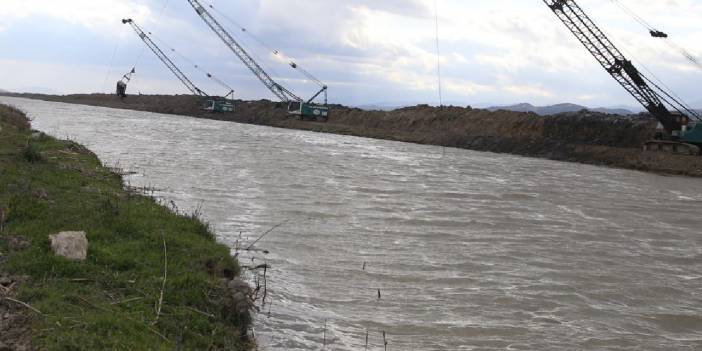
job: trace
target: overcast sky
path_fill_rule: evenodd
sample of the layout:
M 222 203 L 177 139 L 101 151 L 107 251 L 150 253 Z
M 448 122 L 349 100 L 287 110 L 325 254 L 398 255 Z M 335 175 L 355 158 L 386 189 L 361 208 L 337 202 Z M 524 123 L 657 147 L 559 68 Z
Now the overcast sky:
M 231 85 L 240 99 L 275 98 L 215 36 L 184 0 L 0 0 L 0 90 L 66 93 L 113 92 L 115 82 L 136 63 L 137 76 L 129 88 L 130 92 L 180 94 L 188 92 L 142 43 L 129 26 L 121 24 L 121 18 L 131 18 L 157 38 L 157 43 L 170 46 Z M 282 83 L 304 97 L 312 95 L 316 88 L 266 48 L 227 19 L 235 21 L 268 46 L 279 50 L 329 85 L 331 102 L 358 105 L 381 103 L 438 103 L 434 12 L 435 0 L 207 0 L 227 17 L 214 13 L 231 32 Z M 541 0 L 437 0 L 444 100 L 458 105 L 503 104 L 526 102 L 544 104 L 571 102 L 591 106 L 637 105 L 635 101 L 610 78 Z M 665 41 L 651 38 L 646 30 L 610 0 L 578 0 L 580 4 L 621 49 L 652 72 L 691 105 L 702 106 L 702 72 Z M 620 0 L 697 57 L 702 57 L 702 0 Z M 225 93 L 224 89 L 214 83 L 176 54 L 172 58 L 204 90 L 213 95 Z

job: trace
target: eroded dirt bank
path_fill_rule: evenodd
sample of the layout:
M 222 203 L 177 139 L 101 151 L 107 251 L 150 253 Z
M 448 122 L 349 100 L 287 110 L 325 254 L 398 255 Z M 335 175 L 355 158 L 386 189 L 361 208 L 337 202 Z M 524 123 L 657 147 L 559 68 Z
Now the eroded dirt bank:
M 14 95 L 14 96 L 52 101 L 183 115 L 261 125 L 350 135 L 511 154 L 671 174 L 702 177 L 702 157 L 641 152 L 641 144 L 653 136 L 656 124 L 655 120 L 643 118 L 635 119 L 589 112 L 542 117 L 535 114 L 505 111 L 494 112 L 466 107 L 447 107 L 439 108 L 422 105 L 389 111 L 369 111 L 341 106 L 332 106 L 332 115 L 327 123 L 297 120 L 288 116 L 284 106 L 267 100 L 255 101 L 236 101 L 237 112 L 224 114 L 213 114 L 200 111 L 201 99 L 193 96 L 171 96 L 153 95 L 131 96 L 122 101 L 112 95 L 94 94 L 58 96 L 29 94 Z

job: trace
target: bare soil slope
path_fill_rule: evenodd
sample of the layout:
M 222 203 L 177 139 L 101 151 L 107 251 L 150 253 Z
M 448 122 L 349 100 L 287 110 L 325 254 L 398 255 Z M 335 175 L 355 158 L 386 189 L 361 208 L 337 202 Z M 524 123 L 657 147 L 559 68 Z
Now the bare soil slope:
M 617 116 L 585 111 L 544 117 L 531 113 L 480 110 L 467 107 L 447 107 L 439 108 L 422 105 L 389 111 L 370 111 L 336 105 L 332 107 L 331 116 L 328 122 L 302 121 L 289 117 L 284 105 L 266 100 L 256 101 L 236 101 L 237 112 L 223 114 L 211 114 L 200 110 L 201 98 L 190 96 L 172 96 L 152 95 L 130 96 L 123 102 L 113 95 L 94 94 L 58 96 L 23 94 L 18 96 L 53 101 L 191 116 L 245 123 L 384 139 L 512 154 L 670 174 L 702 176 L 702 157 L 641 152 L 641 144 L 653 136 L 657 122 L 650 119 Z

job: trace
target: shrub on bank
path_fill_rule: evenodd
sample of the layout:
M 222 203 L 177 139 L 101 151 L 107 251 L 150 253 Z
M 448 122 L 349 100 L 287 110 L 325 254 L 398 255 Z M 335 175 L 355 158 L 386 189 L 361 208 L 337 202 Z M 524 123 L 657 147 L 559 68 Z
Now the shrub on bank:
M 17 108 L 12 106 L 4 105 L 0 104 L 0 119 L 7 124 L 16 128 L 21 131 L 26 131 L 31 129 L 31 125 L 30 120 L 26 117 L 25 113 Z
M 22 153 L 22 157 L 28 162 L 33 163 L 37 163 L 43 161 L 43 158 L 41 154 L 34 145 L 33 143 L 28 143 L 23 149 Z

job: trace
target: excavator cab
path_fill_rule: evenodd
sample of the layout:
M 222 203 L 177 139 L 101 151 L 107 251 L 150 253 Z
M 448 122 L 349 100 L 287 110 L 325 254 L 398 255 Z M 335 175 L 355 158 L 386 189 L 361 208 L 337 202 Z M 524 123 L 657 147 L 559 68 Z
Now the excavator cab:
M 327 106 L 303 103 L 301 106 L 301 115 L 310 117 L 316 119 L 320 119 L 327 122 L 329 113 L 329 107 Z
M 295 101 L 291 101 L 289 102 L 288 103 L 288 113 L 294 115 L 302 115 L 301 111 L 302 103 L 303 102 Z
M 668 130 L 659 122 L 658 130 L 654 139 L 644 143 L 644 151 L 664 151 L 670 153 L 688 155 L 700 155 L 700 146 L 702 146 L 702 123 L 695 122 L 688 116 L 676 111 L 668 113 L 679 127 L 673 130 Z
M 329 111 L 329 107 L 327 106 L 313 104 L 297 101 L 292 101 L 288 103 L 288 113 L 294 115 L 298 115 L 300 120 L 304 120 L 306 118 L 317 120 L 326 121 L 328 120 Z
M 234 105 L 232 101 L 226 98 L 218 97 L 211 97 L 206 99 L 203 106 L 203 110 L 214 113 L 233 112 L 235 109 Z
M 208 96 L 205 100 L 203 106 L 203 110 L 208 112 L 215 113 L 219 113 L 234 112 L 235 108 L 233 100 L 234 89 L 230 89 L 230 91 L 227 95 L 223 97 L 219 96 Z M 207 77 L 213 78 L 209 73 Z M 225 84 L 222 81 L 221 84 Z
M 127 83 L 131 80 L 133 74 L 135 74 L 135 68 L 132 68 L 129 72 L 124 75 L 121 80 L 117 82 L 116 87 L 116 95 L 122 99 L 122 100 L 126 98 L 127 96 L 126 91 L 127 87 Z
M 688 120 L 686 124 L 684 124 L 681 133 L 681 141 L 687 143 L 698 145 L 702 145 L 702 122 L 690 121 L 688 117 Z
M 121 80 L 117 82 L 116 89 L 116 95 L 122 99 L 126 98 L 126 92 L 127 84 Z

